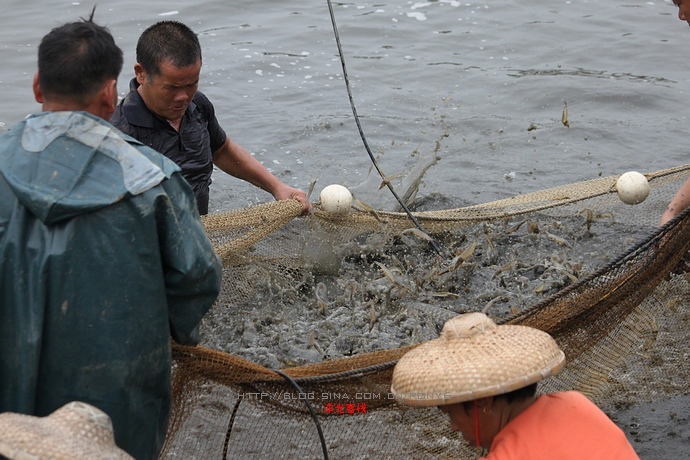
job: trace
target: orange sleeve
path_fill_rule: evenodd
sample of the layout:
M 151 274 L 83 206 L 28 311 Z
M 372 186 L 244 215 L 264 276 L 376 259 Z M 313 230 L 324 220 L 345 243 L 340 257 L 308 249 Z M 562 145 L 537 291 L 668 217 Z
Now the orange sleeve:
M 581 393 L 571 391 L 540 396 L 537 401 L 505 426 L 494 439 L 490 451 L 484 460 L 507 460 L 511 459 L 550 460 L 557 458 L 561 460 L 573 460 L 585 458 L 592 460 L 640 460 L 622 430 L 612 422 L 609 417 Z

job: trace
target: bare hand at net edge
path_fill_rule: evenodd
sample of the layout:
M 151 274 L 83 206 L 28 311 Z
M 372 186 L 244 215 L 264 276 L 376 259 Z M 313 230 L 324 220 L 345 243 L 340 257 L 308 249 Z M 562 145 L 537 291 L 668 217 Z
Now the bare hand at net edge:
M 311 208 L 311 203 L 307 199 L 306 193 L 303 191 L 287 185 L 281 182 L 277 189 L 272 193 L 275 199 L 279 201 L 293 199 L 299 201 L 302 205 L 302 210 L 301 214 L 304 215 L 308 213 Z

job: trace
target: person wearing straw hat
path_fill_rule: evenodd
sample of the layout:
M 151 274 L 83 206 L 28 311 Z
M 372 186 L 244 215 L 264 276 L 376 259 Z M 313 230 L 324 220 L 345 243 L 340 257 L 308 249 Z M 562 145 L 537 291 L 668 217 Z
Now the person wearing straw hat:
M 453 430 L 461 432 L 463 437 L 471 446 L 489 448 L 488 460 L 514 459 L 549 460 L 587 459 L 630 460 L 639 458 L 621 430 L 595 405 L 580 393 L 573 391 L 536 395 L 537 382 L 559 372 L 565 366 L 565 356 L 549 334 L 530 327 L 514 325 L 497 325 L 483 313 L 470 313 L 453 318 L 446 323 L 439 338 L 422 344 L 404 355 L 394 367 L 391 392 L 399 403 L 414 406 L 437 406 L 449 416 Z
M 82 401 L 103 410 L 112 420 L 116 444 L 138 460 L 157 458 L 166 436 L 171 404 L 171 338 L 181 344 L 196 344 L 199 324 L 219 293 L 222 269 L 198 213 L 193 192 L 172 161 L 123 133 L 107 122 L 117 105 L 117 81 L 124 58 L 108 29 L 93 22 L 93 11 L 90 18 L 56 27 L 43 37 L 38 48 L 38 70 L 32 83 L 36 101 L 42 105 L 42 112 L 28 117 L 0 136 L 0 375 L 0 411 L 44 417 L 71 401 Z
M 48 416 L 42 417 L 7 412 L 0 414 L 0 455 L 12 460 L 134 460 L 131 456 L 115 444 L 111 419 L 106 413 L 91 405 L 81 402 L 71 402 L 58 409 Z

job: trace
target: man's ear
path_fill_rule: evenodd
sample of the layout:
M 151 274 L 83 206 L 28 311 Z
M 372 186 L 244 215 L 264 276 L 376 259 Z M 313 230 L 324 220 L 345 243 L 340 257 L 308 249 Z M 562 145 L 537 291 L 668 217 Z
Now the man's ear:
M 137 62 L 134 66 L 134 69 L 137 82 L 141 85 L 146 81 L 147 75 L 146 71 L 143 67 L 142 65 Z
M 485 413 L 491 413 L 494 404 L 494 400 L 493 396 L 489 396 L 487 397 L 481 398 L 477 400 L 477 405 L 479 410 Z
M 118 99 L 117 84 L 117 80 L 107 80 L 104 84 L 100 92 L 100 103 L 102 107 L 105 116 L 101 118 L 108 120 L 115 111 L 117 105 Z
M 44 102 L 43 94 L 42 93 L 39 82 L 39 76 L 38 72 L 34 75 L 33 84 L 33 90 L 35 98 L 36 101 L 41 104 Z

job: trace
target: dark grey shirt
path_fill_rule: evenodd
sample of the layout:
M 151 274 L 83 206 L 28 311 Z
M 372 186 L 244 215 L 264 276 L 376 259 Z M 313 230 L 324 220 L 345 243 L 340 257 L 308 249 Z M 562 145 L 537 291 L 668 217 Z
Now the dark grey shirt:
M 110 121 L 114 126 L 169 158 L 180 166 L 182 175 L 191 186 L 196 197 L 200 214 L 207 214 L 208 208 L 209 187 L 211 183 L 211 175 L 213 170 L 212 153 L 222 146 L 226 139 L 226 134 L 217 121 L 213 105 L 203 93 L 198 90 L 183 116 L 179 132 L 172 127 L 167 120 L 153 113 L 146 105 L 137 90 L 138 84 L 135 78 L 130 81 L 130 91 L 117 107 Z

